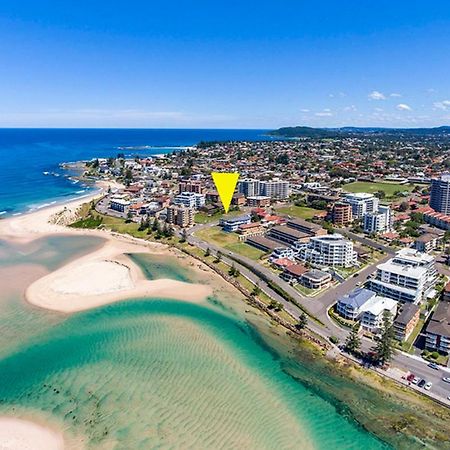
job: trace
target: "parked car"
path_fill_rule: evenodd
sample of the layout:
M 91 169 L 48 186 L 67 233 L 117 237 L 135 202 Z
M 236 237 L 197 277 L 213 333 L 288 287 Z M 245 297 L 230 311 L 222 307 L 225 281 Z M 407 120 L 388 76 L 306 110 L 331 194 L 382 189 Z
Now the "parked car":
M 420 388 L 424 387 L 426 383 L 427 383 L 425 379 L 421 379 L 418 384 L 418 388 L 419 386 Z
M 415 375 L 411 373 L 411 374 L 408 375 L 406 379 L 407 381 L 412 382 L 413 382 L 413 381 L 415 377 Z
M 412 381 L 412 383 L 417 385 L 419 383 L 420 379 L 419 377 L 415 376 L 414 377 Z
M 439 365 L 433 362 L 432 362 L 428 364 L 428 367 L 433 368 L 431 369 L 439 370 Z
M 450 383 L 450 377 L 443 377 L 442 380 L 447 383 Z
M 424 387 L 424 389 L 428 391 L 429 390 L 430 390 L 432 386 L 432 382 L 427 382 Z

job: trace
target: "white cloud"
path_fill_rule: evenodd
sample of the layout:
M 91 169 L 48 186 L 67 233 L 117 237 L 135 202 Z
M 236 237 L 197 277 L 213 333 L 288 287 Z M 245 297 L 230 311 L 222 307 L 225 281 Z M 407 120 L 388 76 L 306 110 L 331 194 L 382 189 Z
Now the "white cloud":
M 398 93 L 392 93 L 391 92 L 390 97 L 402 97 L 402 95 Z
M 401 103 L 396 106 L 397 109 L 401 111 L 411 111 L 412 109 L 409 105 Z
M 368 96 L 369 99 L 372 100 L 386 100 L 386 96 L 382 93 L 378 91 L 374 90 Z
M 308 109 L 301 109 L 300 111 L 304 113 L 307 113 L 311 111 Z
M 349 105 L 351 106 L 344 107 L 343 110 L 345 112 L 353 112 L 357 111 L 357 109 L 355 105 Z
M 315 113 L 315 116 L 320 117 L 329 117 L 333 115 L 329 110 L 323 110 L 325 111 Z
M 445 101 L 435 102 L 434 101 L 433 105 L 436 109 L 445 110 L 450 109 L 450 100 L 443 100 Z
M 385 111 L 381 108 L 375 108 L 373 109 L 377 112 L 382 112 Z

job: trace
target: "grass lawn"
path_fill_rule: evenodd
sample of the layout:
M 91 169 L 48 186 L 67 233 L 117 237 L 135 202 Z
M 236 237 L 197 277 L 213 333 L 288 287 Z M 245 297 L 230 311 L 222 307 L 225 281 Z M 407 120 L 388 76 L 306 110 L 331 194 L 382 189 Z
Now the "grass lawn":
M 410 353 L 413 353 L 413 345 L 422 328 L 424 324 L 424 320 L 420 319 L 415 328 L 412 332 L 408 339 L 400 345 L 403 351 Z
M 308 207 L 298 206 L 293 205 L 291 206 L 286 206 L 276 209 L 277 212 L 299 218 L 305 219 L 309 219 L 313 218 L 315 214 L 323 211 Z
M 195 223 L 202 224 L 208 224 L 214 222 L 218 222 L 220 218 L 224 216 L 223 210 L 218 212 L 210 216 L 203 212 L 197 212 L 195 215 Z M 245 214 L 244 213 L 244 212 L 240 210 L 238 211 L 231 211 L 225 216 L 229 217 L 233 217 L 241 215 Z
M 224 232 L 218 227 L 209 227 L 198 231 L 194 234 L 203 240 L 211 243 L 223 248 L 224 250 L 228 250 L 243 256 L 256 260 L 257 260 L 266 253 L 238 240 L 237 234 Z
M 414 189 L 415 185 L 413 184 L 403 184 L 384 182 L 355 182 L 343 185 L 344 191 L 352 193 L 364 192 L 369 193 L 375 193 L 378 191 L 384 191 L 387 198 L 392 199 L 397 197 L 393 194 L 398 191 L 402 192 L 406 191 L 410 192 Z

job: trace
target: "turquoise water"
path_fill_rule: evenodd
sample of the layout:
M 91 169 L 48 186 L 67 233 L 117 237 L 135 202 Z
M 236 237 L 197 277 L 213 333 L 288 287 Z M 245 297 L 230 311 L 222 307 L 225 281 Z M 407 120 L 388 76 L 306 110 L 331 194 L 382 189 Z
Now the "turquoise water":
M 257 328 L 243 317 L 241 300 L 233 301 L 226 295 L 216 300 L 235 310 L 234 316 L 213 303 L 195 304 L 165 299 L 136 299 L 69 316 L 51 313 L 28 306 L 21 299 L 21 291 L 27 284 L 18 280 L 16 291 L 2 299 L 0 310 L 0 412 L 23 417 L 43 417 L 60 425 L 68 435 L 82 438 L 90 449 L 214 448 L 291 449 L 297 448 L 338 449 L 379 449 L 388 447 L 365 431 L 315 391 L 296 381 L 284 369 L 289 359 L 274 351 L 260 335 Z M 31 256 L 34 269 L 38 264 L 47 270 L 56 268 L 75 253 L 81 254 L 100 242 L 74 237 L 59 237 L 32 243 L 29 247 L 8 245 L 8 253 L 20 268 L 25 253 Z M 197 278 L 187 267 L 180 267 L 178 258 L 156 256 L 153 263 L 152 258 L 135 255 L 134 259 L 140 263 L 152 277 Z M 0 271 L 12 268 L 4 259 Z

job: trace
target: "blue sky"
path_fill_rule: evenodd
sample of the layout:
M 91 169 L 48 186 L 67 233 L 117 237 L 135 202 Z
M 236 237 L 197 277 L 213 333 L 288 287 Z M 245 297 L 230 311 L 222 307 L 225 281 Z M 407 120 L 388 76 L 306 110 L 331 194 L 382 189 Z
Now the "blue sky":
M 220 1 L 97 1 L 1 0 L 0 8 L 0 126 L 98 127 L 267 128 L 290 125 L 329 126 L 436 126 L 450 123 L 450 8 L 447 1 L 362 0 L 334 1 Z

